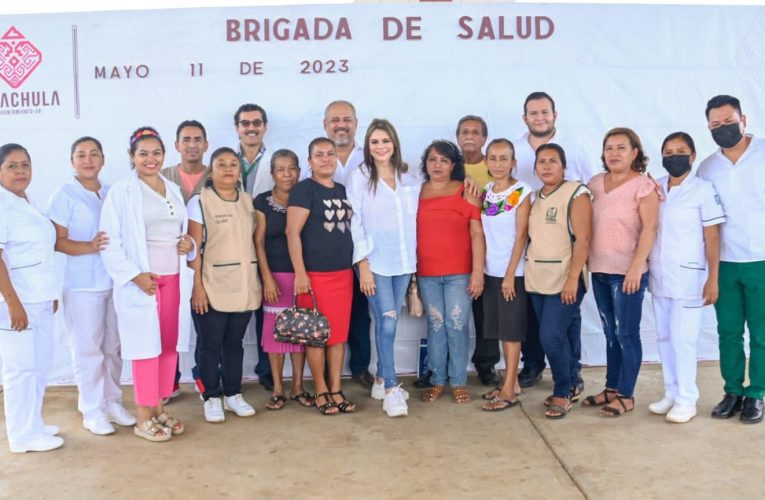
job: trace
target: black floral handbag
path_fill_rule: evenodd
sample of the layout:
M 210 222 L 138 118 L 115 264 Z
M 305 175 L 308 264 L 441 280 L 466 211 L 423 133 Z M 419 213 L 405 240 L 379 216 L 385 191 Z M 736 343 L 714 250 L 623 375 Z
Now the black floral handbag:
M 313 347 L 325 347 L 330 334 L 330 328 L 328 320 L 318 309 L 313 291 L 309 291 L 313 302 L 313 308 L 297 308 L 297 295 L 296 293 L 292 307 L 285 309 L 278 314 L 275 323 L 273 334 L 276 341 Z

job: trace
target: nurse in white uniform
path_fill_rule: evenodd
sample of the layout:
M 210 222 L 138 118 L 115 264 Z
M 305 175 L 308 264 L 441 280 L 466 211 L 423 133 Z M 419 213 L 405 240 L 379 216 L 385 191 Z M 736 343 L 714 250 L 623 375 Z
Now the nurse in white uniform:
M 71 159 L 76 175 L 55 192 L 50 202 L 48 214 L 56 229 L 56 250 L 68 255 L 64 277 L 63 309 L 75 378 L 79 392 L 78 407 L 83 416 L 83 426 L 96 435 L 114 434 L 115 430 L 110 421 L 126 427 L 135 425 L 135 418 L 126 411 L 122 404 L 122 392 L 119 385 L 122 366 L 116 316 L 112 299 L 112 283 L 101 260 L 100 252 L 109 242 L 108 235 L 98 230 L 102 205 L 108 189 L 98 178 L 104 163 L 103 149 L 99 141 L 91 137 L 81 137 L 74 142 L 71 149 Z
M 111 239 L 101 252 L 103 262 L 114 283 L 113 296 L 117 315 L 122 357 L 131 361 L 134 384 L 134 395 L 137 408 L 135 435 L 153 442 L 166 441 L 185 431 L 182 422 L 165 411 L 162 401 L 173 392 L 178 353 L 189 350 L 191 319 L 190 299 L 194 272 L 187 267 L 187 258 L 192 261 L 195 256 L 193 240 L 187 235 L 188 218 L 180 188 L 159 173 L 164 160 L 165 147 L 155 129 L 142 126 L 131 135 L 129 152 L 134 171 L 130 176 L 115 183 L 110 189 L 103 206 L 100 227 Z
M 25 191 L 31 182 L 32 166 L 28 151 L 18 144 L 6 144 L 0 148 L 0 355 L 3 361 L 4 407 L 7 436 L 11 452 L 17 453 L 53 450 L 63 445 L 63 439 L 57 436 L 58 427 L 45 425 L 42 418 L 42 406 L 47 378 L 53 359 L 53 315 L 57 308 L 58 292 L 54 260 L 55 230 L 47 217 L 30 203 Z
M 712 184 L 696 176 L 691 170 L 695 155 L 695 146 L 691 137 L 683 132 L 674 132 L 665 139 L 662 146 L 663 165 L 670 175 L 658 180 L 667 195 L 665 202 L 660 205 L 660 219 L 659 230 L 649 258 L 649 290 L 652 294 L 657 331 L 657 341 L 665 384 L 664 398 L 649 405 L 649 411 L 665 416 L 669 422 L 686 423 L 696 415 L 696 404 L 699 394 L 696 382 L 697 360 L 697 341 L 702 325 L 703 307 L 715 303 L 718 297 L 718 272 L 720 256 L 719 229 L 725 218 L 722 206 Z

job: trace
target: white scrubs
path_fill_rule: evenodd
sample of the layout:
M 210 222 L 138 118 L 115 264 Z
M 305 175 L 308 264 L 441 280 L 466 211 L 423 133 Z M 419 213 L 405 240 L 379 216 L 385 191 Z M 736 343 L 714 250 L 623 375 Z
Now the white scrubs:
M 0 355 L 3 359 L 4 406 L 8 441 L 11 448 L 44 436 L 44 424 L 42 418 L 42 406 L 47 379 L 53 360 L 54 351 L 53 338 L 53 301 L 57 299 L 59 291 L 57 283 L 54 257 L 55 231 L 52 224 L 45 215 L 26 200 L 0 187 L 0 247 L 4 264 L 8 270 L 11 282 L 27 314 L 29 323 L 26 330 L 18 332 L 11 328 L 10 314 L 4 298 L 0 295 Z
M 661 361 L 665 385 L 665 397 L 672 399 L 679 405 L 695 407 L 699 394 L 696 382 L 697 358 L 697 340 L 701 330 L 704 300 L 702 294 L 708 274 L 703 228 L 723 223 L 725 218 L 722 206 L 711 183 L 690 174 L 682 183 L 668 191 L 668 176 L 658 180 L 668 197 L 660 205 L 658 233 L 649 258 L 649 290 L 652 294 L 657 333 L 657 345 Z
M 122 406 L 122 394 L 119 384 L 122 367 L 116 315 L 112 299 L 112 282 L 98 253 L 75 256 L 68 256 L 64 277 L 63 310 L 72 360 L 74 377 L 79 391 L 78 408 L 85 420 L 104 418 L 110 407 Z M 99 229 L 101 209 L 108 190 L 104 185 L 97 194 L 84 188 L 76 178 L 60 188 L 51 199 L 47 216 L 57 224 L 68 229 L 68 238 L 75 241 L 92 241 Z

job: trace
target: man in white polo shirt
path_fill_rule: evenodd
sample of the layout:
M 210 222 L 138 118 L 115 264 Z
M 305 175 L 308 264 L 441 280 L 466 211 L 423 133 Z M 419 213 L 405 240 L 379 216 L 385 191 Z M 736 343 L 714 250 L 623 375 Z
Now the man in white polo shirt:
M 724 380 L 725 398 L 712 410 L 712 417 L 729 418 L 741 409 L 740 421 L 747 423 L 757 423 L 763 420 L 763 398 L 765 390 L 765 140 L 745 133 L 746 121 L 737 98 L 726 95 L 718 95 L 707 101 L 706 116 L 713 140 L 721 147 L 701 163 L 697 174 L 712 183 L 721 199 L 727 218 L 721 227 L 721 258 L 719 274 L 719 299 L 715 306 L 717 312 L 721 373 Z M 750 335 L 749 385 L 745 388 L 746 362 L 744 347 L 744 332 L 747 324 Z
M 542 182 L 534 172 L 536 149 L 541 145 L 554 142 L 564 148 L 567 160 L 565 178 L 569 180 L 577 180 L 586 184 L 596 172 L 595 162 L 590 161 L 581 147 L 566 140 L 556 126 L 556 122 L 558 115 L 553 98 L 545 92 L 537 91 L 528 95 L 524 103 L 524 113 L 522 117 L 528 131 L 515 141 L 516 171 L 516 178 L 530 185 L 535 190 L 542 188 Z M 541 380 L 545 364 L 545 354 L 539 337 L 537 320 L 534 311 L 530 307 L 528 315 L 526 340 L 522 344 L 522 357 L 523 367 L 518 376 L 519 385 L 524 388 L 532 386 Z M 585 387 L 580 374 L 581 342 L 581 316 L 578 310 L 569 327 L 569 335 L 573 360 L 572 367 L 572 379 L 577 385 L 571 389 L 574 401 Z

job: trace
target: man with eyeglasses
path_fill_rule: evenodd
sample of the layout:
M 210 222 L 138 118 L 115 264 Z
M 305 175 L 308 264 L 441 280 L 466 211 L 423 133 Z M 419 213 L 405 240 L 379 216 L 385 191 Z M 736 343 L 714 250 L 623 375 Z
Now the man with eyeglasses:
M 273 181 L 270 172 L 270 155 L 262 141 L 267 130 L 267 118 L 266 111 L 260 105 L 248 103 L 240 106 L 234 116 L 234 121 L 240 142 L 239 152 L 241 172 L 242 189 L 254 197 L 273 188 Z M 273 391 L 274 386 L 270 363 L 267 355 L 262 349 L 263 321 L 263 311 L 262 306 L 255 311 L 255 329 L 257 341 L 258 361 L 254 370 L 261 385 L 269 392 Z M 252 321 L 248 327 L 252 329 Z

